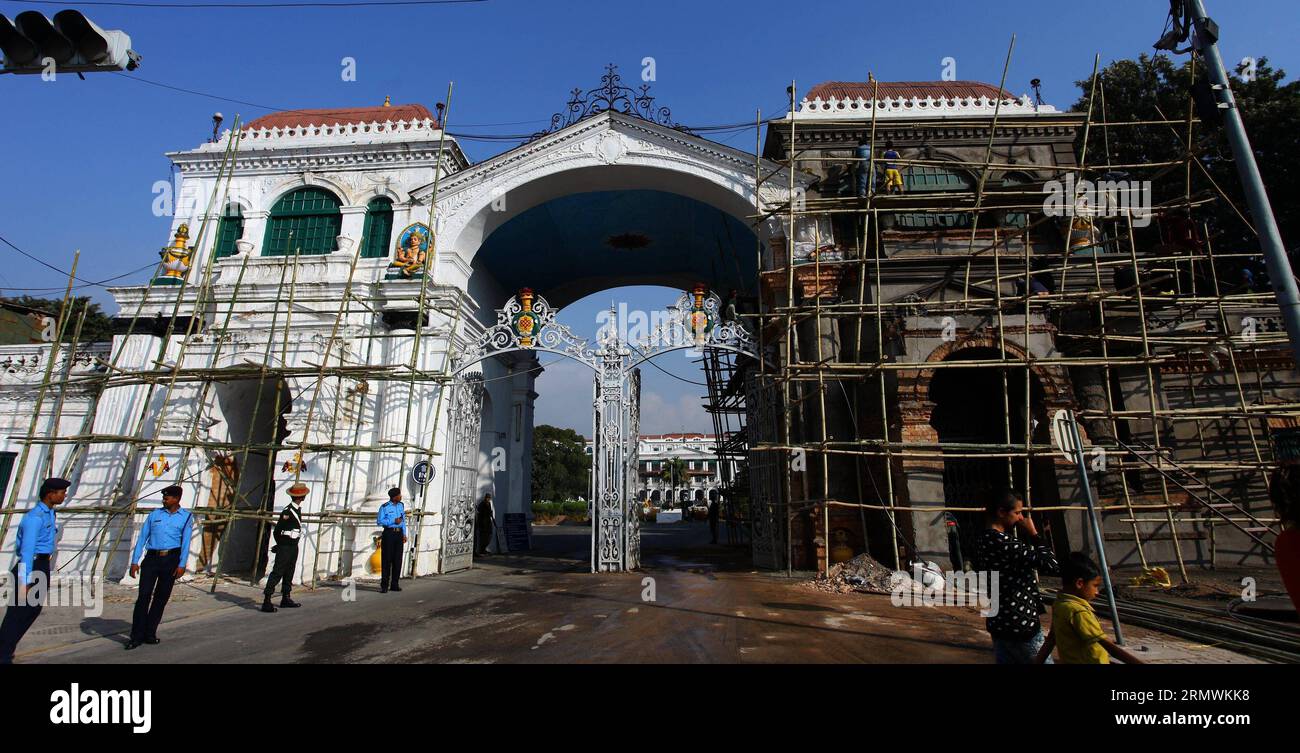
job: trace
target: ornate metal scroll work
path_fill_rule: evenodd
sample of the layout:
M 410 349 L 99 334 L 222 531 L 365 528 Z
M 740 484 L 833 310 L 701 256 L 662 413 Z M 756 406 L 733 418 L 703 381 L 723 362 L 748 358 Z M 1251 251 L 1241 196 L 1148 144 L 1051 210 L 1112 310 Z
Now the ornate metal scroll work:
M 654 105 L 654 97 L 649 94 L 649 84 L 643 84 L 636 90 L 623 85 L 616 64 L 607 64 L 600 86 L 584 92 L 581 88 L 574 88 L 565 109 L 553 115 L 549 128 L 534 134 L 531 140 L 535 140 L 605 111 L 612 111 L 685 132 L 690 131 L 673 121 L 669 107 Z
M 522 350 L 541 350 L 577 359 L 596 369 L 597 356 L 586 340 L 578 337 L 566 326 L 555 320 L 558 310 L 552 308 L 544 298 L 525 288 L 516 296 L 512 296 L 497 313 L 497 323 L 487 329 L 453 360 L 453 372 L 458 372 L 494 354 Z
M 625 472 L 624 491 L 626 519 L 625 530 L 626 569 L 630 570 L 639 568 L 640 560 L 640 540 L 641 502 L 635 495 L 639 473 L 639 416 L 641 375 L 639 369 L 633 369 L 628 373 L 627 390 L 625 397 L 627 425 L 625 440 L 624 461 Z
M 476 372 L 454 380 L 452 388 L 449 422 L 451 431 L 447 461 L 446 491 L 443 520 L 443 549 L 440 564 L 440 572 L 448 572 L 468 568 L 472 563 L 474 543 L 473 529 L 475 516 L 481 413 L 484 383 L 482 374 Z
M 671 350 L 687 349 L 720 348 L 734 351 L 758 358 L 757 343 L 739 320 L 732 318 L 723 307 L 721 299 L 714 293 L 698 285 L 693 291 L 683 293 L 674 305 L 666 308 L 664 320 L 654 328 L 643 342 L 634 344 L 642 361 Z
M 617 341 L 611 341 L 600 351 L 601 364 L 596 375 L 593 435 L 595 439 L 592 456 L 593 486 L 593 547 L 592 572 L 615 572 L 628 570 L 626 541 L 627 481 L 625 462 L 628 426 L 627 381 L 623 366 L 626 362 L 627 352 Z

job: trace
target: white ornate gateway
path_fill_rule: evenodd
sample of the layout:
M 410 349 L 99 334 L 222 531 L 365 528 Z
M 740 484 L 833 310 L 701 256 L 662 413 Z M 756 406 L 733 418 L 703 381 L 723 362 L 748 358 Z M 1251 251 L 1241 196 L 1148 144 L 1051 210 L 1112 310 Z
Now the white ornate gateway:
M 411 517 L 408 574 L 445 572 L 470 565 L 474 550 L 474 508 L 486 492 L 494 495 L 497 518 L 530 519 L 532 421 L 539 352 L 558 352 L 592 366 L 595 428 L 593 571 L 636 567 L 639 529 L 626 481 L 635 471 L 639 363 L 666 349 L 722 346 L 753 355 L 753 343 L 709 293 L 688 292 L 650 343 L 608 336 L 589 346 L 559 326 L 543 296 L 510 298 L 530 283 L 558 306 L 615 285 L 660 284 L 689 292 L 699 279 L 720 290 L 741 286 L 713 268 L 748 279 L 774 229 L 751 219 L 806 188 L 811 178 L 682 130 L 646 94 L 621 87 L 612 68 L 600 88 L 577 95 L 548 131 L 502 155 L 471 165 L 437 115 L 418 105 L 281 112 L 266 116 L 196 148 L 169 154 L 181 176 L 171 231 L 162 258 L 154 283 L 114 288 L 118 335 L 83 378 L 80 360 L 69 369 L 60 350 L 53 386 L 36 406 L 24 372 L 0 372 L 0 431 L 17 480 L 4 504 L 17 511 L 30 505 L 45 468 L 69 469 L 73 492 L 62 539 L 64 572 L 95 569 L 117 578 L 125 573 L 136 528 L 165 485 L 181 484 L 185 505 L 210 524 L 205 548 L 197 525 L 190 570 L 207 568 L 257 578 L 266 565 L 265 518 L 287 502 L 286 488 L 297 481 L 309 486 L 297 580 L 368 577 L 376 511 L 391 486 L 402 488 Z M 50 345 L 10 346 L 14 363 L 46 362 Z M 718 265 L 715 232 L 735 242 L 737 262 Z M 424 487 L 411 481 L 411 466 L 427 457 L 435 472 Z M 530 342 L 519 339 L 524 315 L 535 318 Z M 76 382 L 64 392 L 57 380 L 66 369 Z
M 453 436 L 459 447 L 468 446 L 473 437 L 464 431 L 478 413 L 477 399 L 481 399 L 481 374 L 460 375 L 490 356 L 525 351 L 545 351 L 573 359 L 593 369 L 593 435 L 590 509 L 592 521 L 592 572 L 631 570 L 639 566 L 640 518 L 635 493 L 639 442 L 640 364 L 660 355 L 679 350 L 723 349 L 756 358 L 760 357 L 754 340 L 737 320 L 724 320 L 720 299 L 699 284 L 668 309 L 666 321 L 635 346 L 622 338 L 615 310 L 594 347 L 556 320 L 557 311 L 526 287 L 497 311 L 497 322 L 453 360 L 453 372 L 458 376 L 453 389 Z M 451 521 L 463 521 L 474 504 L 469 491 L 473 468 L 460 460 L 462 451 L 453 453 L 446 511 L 449 531 L 444 558 L 469 556 L 462 546 L 467 539 L 463 527 Z

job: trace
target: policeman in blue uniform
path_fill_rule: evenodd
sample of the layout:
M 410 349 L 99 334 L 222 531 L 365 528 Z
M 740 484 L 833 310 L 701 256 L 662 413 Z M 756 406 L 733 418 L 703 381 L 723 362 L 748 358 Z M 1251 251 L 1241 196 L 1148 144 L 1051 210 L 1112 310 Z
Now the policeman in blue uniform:
M 50 561 L 55 552 L 58 529 L 54 508 L 65 501 L 70 482 L 61 478 L 48 478 L 41 484 L 38 494 L 41 501 L 25 514 L 19 524 L 16 534 L 15 550 L 17 561 L 12 571 L 15 596 L 14 604 L 8 607 L 0 627 L 0 664 L 11 664 L 17 645 L 42 611 L 43 603 L 50 586 Z
M 400 488 L 395 487 L 388 490 L 389 501 L 380 506 L 377 517 L 377 525 L 383 528 L 381 539 L 381 594 L 390 591 L 401 591 L 398 582 L 401 568 L 403 549 L 407 536 L 404 508 Z
M 184 574 L 188 558 L 193 525 L 192 512 L 179 508 L 183 490 L 179 485 L 172 485 L 162 489 L 163 507 L 149 513 L 134 548 L 130 573 L 132 577 L 139 577 L 139 591 L 134 610 L 132 630 L 124 649 L 132 650 L 145 643 L 153 645 L 161 642 L 156 633 L 175 581 Z

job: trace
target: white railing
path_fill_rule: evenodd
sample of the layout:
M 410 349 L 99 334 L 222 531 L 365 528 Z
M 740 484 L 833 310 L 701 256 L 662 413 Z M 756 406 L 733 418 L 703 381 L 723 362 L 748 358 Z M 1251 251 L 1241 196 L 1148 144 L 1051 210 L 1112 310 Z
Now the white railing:
M 873 117 L 878 119 L 901 118 L 969 116 L 991 116 L 996 112 L 1003 115 L 1054 114 L 1058 112 L 1055 107 L 1048 105 L 1036 105 L 1027 94 L 1018 99 L 1009 97 L 999 102 L 986 96 L 974 97 L 941 97 L 883 98 L 873 101 L 866 98 L 831 98 L 824 100 L 820 97 L 801 100 L 795 119 L 869 119 Z

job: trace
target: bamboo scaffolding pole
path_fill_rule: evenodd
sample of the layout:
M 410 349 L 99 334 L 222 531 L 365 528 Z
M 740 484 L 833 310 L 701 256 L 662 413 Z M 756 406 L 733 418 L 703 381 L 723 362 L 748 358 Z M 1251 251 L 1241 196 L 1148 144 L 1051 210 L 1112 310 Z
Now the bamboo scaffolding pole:
M 27 439 L 19 453 L 18 461 L 14 464 L 13 481 L 3 518 L 0 522 L 0 543 L 3 543 L 10 523 L 11 514 L 23 485 L 24 471 L 27 465 L 40 416 L 41 409 L 60 350 L 61 342 L 70 319 L 71 310 L 69 306 L 80 254 L 78 249 L 74 254 L 72 265 L 60 309 L 55 337 L 50 346 L 50 353 L 45 364 L 44 373 L 35 398 L 31 418 L 28 425 Z

